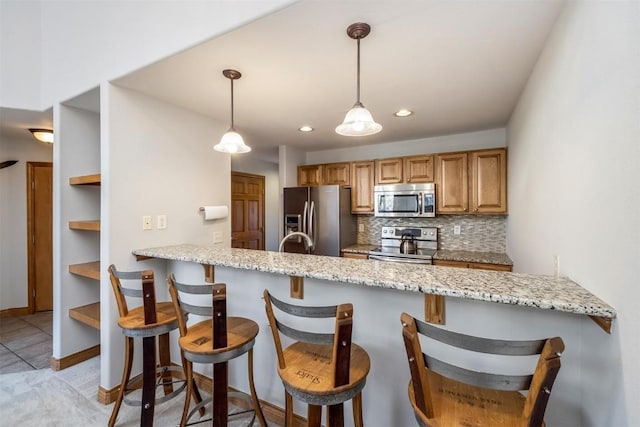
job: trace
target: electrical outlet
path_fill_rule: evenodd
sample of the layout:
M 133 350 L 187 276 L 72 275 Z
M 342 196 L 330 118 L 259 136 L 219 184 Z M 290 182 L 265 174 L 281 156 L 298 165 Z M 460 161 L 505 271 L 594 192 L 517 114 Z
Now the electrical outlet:
M 143 225 L 142 226 L 143 230 L 152 230 L 152 217 L 150 216 L 144 216 L 142 217 L 142 221 Z
M 554 255 L 554 274 L 557 279 L 559 276 L 560 264 L 559 255 Z
M 166 229 L 167 227 L 167 220 L 166 215 L 158 215 L 157 218 L 157 229 Z
M 217 231 L 219 232 L 213 232 L 213 244 L 222 243 L 222 232 Z
M 454 225 L 453 229 L 454 235 L 460 235 L 461 233 L 461 229 L 460 225 Z
M 365 231 L 364 224 L 358 224 L 358 232 L 363 232 Z

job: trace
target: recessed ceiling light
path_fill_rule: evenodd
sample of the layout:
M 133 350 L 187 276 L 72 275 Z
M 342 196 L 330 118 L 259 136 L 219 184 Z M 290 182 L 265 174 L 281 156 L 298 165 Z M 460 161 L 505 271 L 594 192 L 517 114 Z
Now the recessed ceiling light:
M 396 112 L 393 114 L 397 117 L 405 117 L 409 116 L 413 114 L 413 111 L 406 109 L 401 109 Z
M 314 130 L 311 126 L 305 125 L 298 128 L 299 131 L 304 132 L 310 132 Z

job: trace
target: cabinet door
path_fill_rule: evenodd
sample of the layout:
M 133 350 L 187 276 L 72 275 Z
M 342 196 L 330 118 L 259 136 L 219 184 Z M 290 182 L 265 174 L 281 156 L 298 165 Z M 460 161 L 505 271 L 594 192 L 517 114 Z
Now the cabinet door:
M 298 186 L 314 186 L 321 185 L 322 181 L 322 165 L 303 165 L 298 167 Z
M 359 259 L 368 259 L 368 254 L 357 253 L 343 252 L 342 253 L 342 257 L 346 258 Z
M 374 179 L 374 161 L 365 161 L 363 162 L 355 162 L 351 163 L 351 209 L 352 213 L 374 213 L 374 197 L 373 193 Z
M 481 263 L 469 263 L 469 268 L 474 269 L 488 270 L 497 271 L 505 271 L 510 272 L 512 271 L 512 267 L 507 265 L 493 264 Z
M 506 149 L 495 149 L 493 150 L 483 150 L 470 153 L 470 165 L 471 207 L 473 213 L 507 213 L 506 154 Z
M 323 174 L 322 185 L 344 185 L 346 186 L 350 185 L 350 164 L 347 162 L 340 163 L 335 163 L 327 164 L 323 165 Z
M 433 265 L 438 266 L 456 267 L 459 268 L 468 268 L 469 264 L 465 262 L 458 261 L 442 260 L 433 260 Z
M 403 164 L 402 158 L 391 158 L 387 159 L 375 160 L 376 169 L 375 178 L 375 184 L 384 184 L 403 183 L 403 172 L 402 168 Z
M 468 213 L 468 166 L 467 153 L 451 153 L 449 154 L 441 154 L 436 156 L 436 195 L 437 213 Z
M 425 183 L 434 181 L 434 155 L 428 155 L 426 156 L 413 156 L 404 158 L 404 167 L 403 165 L 404 181 L 407 183 Z

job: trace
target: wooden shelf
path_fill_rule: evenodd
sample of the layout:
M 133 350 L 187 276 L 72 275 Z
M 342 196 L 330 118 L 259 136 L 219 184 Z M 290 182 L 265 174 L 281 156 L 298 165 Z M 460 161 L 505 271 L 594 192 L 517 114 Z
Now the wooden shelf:
M 69 179 L 69 185 L 100 185 L 101 181 L 101 174 L 97 173 L 99 174 L 94 174 L 81 176 L 71 177 Z
M 69 265 L 69 272 L 73 274 L 97 280 L 100 280 L 100 261 L 94 261 L 85 263 Z
M 74 308 L 69 309 L 69 316 L 74 319 L 91 327 L 100 330 L 100 302 L 90 304 Z
M 69 221 L 69 229 L 78 230 L 96 231 L 100 231 L 100 220 L 86 220 L 84 221 Z

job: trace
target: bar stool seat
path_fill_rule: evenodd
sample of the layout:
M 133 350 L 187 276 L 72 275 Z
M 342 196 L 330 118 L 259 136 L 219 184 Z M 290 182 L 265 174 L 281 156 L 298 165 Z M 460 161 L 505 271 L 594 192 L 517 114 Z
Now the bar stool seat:
M 114 427 L 122 403 L 141 407 L 140 426 L 152 426 L 153 422 L 155 406 L 176 397 L 186 386 L 183 368 L 171 364 L 169 332 L 179 327 L 175 309 L 172 302 L 162 302 L 156 303 L 153 272 L 149 270 L 125 272 L 117 270 L 112 264 L 108 269 L 119 312 L 118 324 L 125 338 L 125 357 L 122 377 L 114 407 L 108 423 L 109 427 Z M 142 338 L 143 372 L 131 378 L 131 374 L 134 351 L 134 338 Z M 144 305 L 129 309 L 126 298 L 142 298 Z M 142 399 L 127 398 L 126 394 L 142 386 Z M 139 288 L 122 286 L 123 280 L 143 282 Z M 202 401 L 195 383 L 193 388 L 189 390 L 197 402 Z M 163 387 L 164 396 L 156 398 L 157 387 Z M 156 353 L 160 359 L 156 361 Z
M 178 319 L 180 335 L 178 342 L 185 359 L 184 365 L 187 382 L 187 391 L 180 426 L 184 427 L 194 414 L 212 403 L 212 424 L 217 427 L 226 427 L 229 415 L 229 396 L 246 400 L 249 406 L 253 407 L 254 415 L 251 421 L 252 426 L 256 417 L 262 427 L 267 426 L 255 389 L 253 377 L 253 347 L 260 327 L 253 320 L 241 317 L 228 317 L 226 310 L 226 285 L 222 283 L 212 284 L 191 285 L 177 282 L 172 274 L 168 277 L 169 289 Z M 193 383 L 193 362 L 200 363 L 213 364 L 213 390 L 212 397 L 196 404 L 189 413 L 190 389 Z M 250 393 L 228 392 L 228 377 L 227 362 L 244 354 L 248 354 L 248 376 Z M 189 314 L 211 317 L 209 319 L 187 326 L 187 318 Z M 202 301 L 204 294 L 206 303 Z

